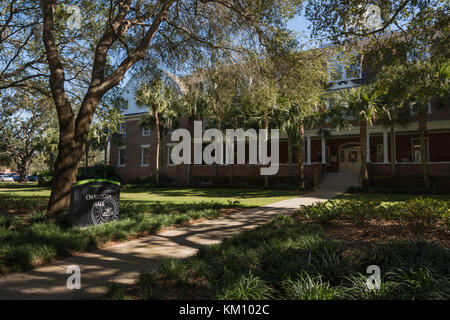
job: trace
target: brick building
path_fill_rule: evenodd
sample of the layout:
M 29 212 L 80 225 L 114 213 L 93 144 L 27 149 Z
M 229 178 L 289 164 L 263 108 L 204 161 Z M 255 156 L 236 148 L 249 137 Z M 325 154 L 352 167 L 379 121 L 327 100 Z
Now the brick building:
M 154 172 L 156 137 L 155 133 L 142 129 L 139 125 L 140 119 L 147 111 L 136 104 L 134 100 L 134 91 L 138 83 L 132 80 L 127 84 L 125 97 L 128 101 L 128 108 L 125 113 L 122 142 L 120 146 L 115 145 L 111 146 L 111 162 L 125 181 L 154 176 Z M 391 148 L 390 130 L 380 125 L 375 125 L 368 128 L 368 141 L 366 153 L 372 177 L 392 174 L 391 162 L 395 162 L 398 175 L 421 174 L 419 133 L 417 119 L 413 116 L 408 125 L 395 127 L 395 147 Z M 359 142 L 359 127 L 355 126 L 350 130 L 339 131 L 329 127 L 327 137 L 320 136 L 319 128 L 305 131 L 305 176 L 312 183 L 314 166 L 320 166 L 323 175 L 350 174 L 359 175 L 361 167 L 361 148 Z M 259 185 L 263 178 L 259 176 L 260 165 L 173 165 L 169 156 L 172 146 L 169 134 L 162 138 L 160 169 L 160 175 L 166 179 L 178 184 L 196 183 L 205 184 L 224 184 L 224 182 L 236 184 Z M 433 176 L 450 175 L 450 108 L 437 108 L 430 102 L 428 113 L 428 128 L 426 140 L 428 171 Z M 285 135 L 280 140 L 280 168 L 278 174 L 270 179 L 272 185 L 284 185 L 298 178 L 298 170 L 296 146 L 291 145 Z M 330 61 L 333 68 L 330 72 L 329 92 L 360 86 L 365 81 L 361 66 L 347 66 Z M 168 75 L 167 80 L 182 93 L 186 90 L 180 79 Z M 187 128 L 187 120 L 181 121 L 181 127 Z M 395 150 L 393 155 L 391 150 Z

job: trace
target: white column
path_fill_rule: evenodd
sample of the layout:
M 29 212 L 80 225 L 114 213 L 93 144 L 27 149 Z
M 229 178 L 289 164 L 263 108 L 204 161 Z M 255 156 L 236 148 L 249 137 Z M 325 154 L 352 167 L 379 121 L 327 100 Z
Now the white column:
M 307 164 L 311 164 L 311 136 L 307 136 Z
M 367 148 L 366 153 L 366 162 L 370 163 L 371 162 L 370 151 L 370 134 L 371 133 L 367 132 L 366 145 Z
M 322 164 L 326 164 L 326 141 L 324 137 L 322 137 L 321 141 L 322 145 L 321 143 L 322 151 Z
M 387 164 L 389 163 L 388 146 L 388 133 L 389 132 L 385 131 L 383 133 L 383 145 L 384 159 L 384 163 Z

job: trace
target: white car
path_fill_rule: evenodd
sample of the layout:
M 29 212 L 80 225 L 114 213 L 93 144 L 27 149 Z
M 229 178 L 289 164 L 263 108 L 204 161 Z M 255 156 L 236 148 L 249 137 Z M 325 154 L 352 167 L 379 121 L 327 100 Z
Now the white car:
M 0 175 L 0 182 L 14 182 L 14 181 L 13 177 L 5 175 Z

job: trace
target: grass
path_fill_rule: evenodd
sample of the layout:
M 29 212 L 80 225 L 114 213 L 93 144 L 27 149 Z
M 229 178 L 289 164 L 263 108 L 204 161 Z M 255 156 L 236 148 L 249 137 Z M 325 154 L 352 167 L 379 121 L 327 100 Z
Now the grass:
M 121 201 L 146 202 L 159 202 L 180 204 L 183 203 L 196 203 L 204 201 L 213 201 L 225 204 L 232 202 L 239 202 L 238 205 L 242 207 L 256 207 L 266 205 L 297 196 L 301 193 L 297 191 L 275 190 L 241 189 L 209 188 L 143 188 L 127 189 L 121 192 Z M 0 194 L 10 194 L 15 196 L 28 198 L 33 197 L 48 199 L 50 192 L 50 188 L 43 187 L 39 187 L 34 183 L 29 183 L 23 185 L 8 183 L 0 183 Z
M 149 234 L 170 226 L 186 224 L 196 220 L 216 218 L 232 210 L 236 210 L 268 204 L 297 195 L 293 192 L 275 191 L 208 189 L 186 189 L 182 188 L 162 189 L 131 189 L 121 194 L 120 221 L 87 228 L 69 228 L 67 213 L 59 216 L 55 219 L 49 219 L 45 213 L 50 190 L 31 183 L 24 185 L 8 183 L 2 183 L 0 187 L 0 274 L 30 270 L 37 265 L 55 260 L 57 258 L 66 257 L 78 252 L 85 252 L 106 246 L 112 243 L 126 241 L 144 235 Z
M 226 240 L 221 244 L 201 248 L 196 256 L 183 260 L 167 260 L 158 271 L 145 273 L 131 290 L 136 293 L 134 298 L 161 299 L 203 299 L 252 300 L 275 299 L 304 300 L 328 300 L 355 299 L 359 300 L 394 299 L 414 300 L 419 299 L 450 299 L 450 251 L 437 243 L 416 239 L 374 242 L 357 251 L 351 250 L 346 243 L 328 237 L 319 224 L 285 216 L 279 216 L 269 223 L 255 229 L 246 231 Z M 381 270 L 381 284 L 379 289 L 370 290 L 366 284 L 369 275 L 365 273 L 369 265 L 378 265 Z

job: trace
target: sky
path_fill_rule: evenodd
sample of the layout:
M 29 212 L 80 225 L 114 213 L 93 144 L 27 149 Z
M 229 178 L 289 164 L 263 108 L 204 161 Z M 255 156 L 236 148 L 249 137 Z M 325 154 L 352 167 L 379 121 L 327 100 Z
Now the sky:
M 309 37 L 310 33 L 308 29 L 307 28 L 310 24 L 310 23 L 305 17 L 301 15 L 297 15 L 295 18 L 288 23 L 288 27 L 292 30 L 303 34 Z

